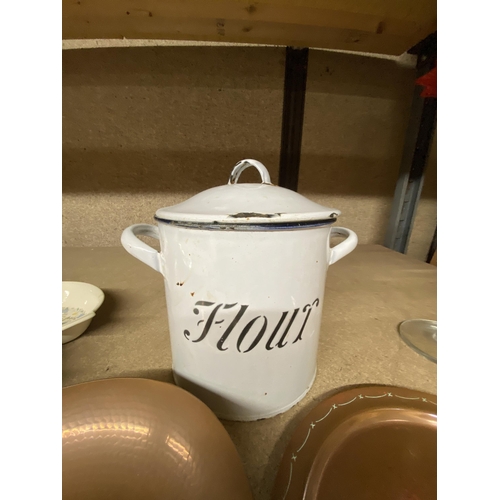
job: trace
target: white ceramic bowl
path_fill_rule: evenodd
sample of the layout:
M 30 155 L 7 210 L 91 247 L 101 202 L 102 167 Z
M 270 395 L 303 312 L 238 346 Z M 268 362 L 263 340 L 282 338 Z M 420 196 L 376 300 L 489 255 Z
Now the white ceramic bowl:
M 84 333 L 90 324 L 97 310 L 101 305 L 104 299 L 104 294 L 101 289 L 88 283 L 78 282 L 62 281 L 62 344 L 72 341 Z

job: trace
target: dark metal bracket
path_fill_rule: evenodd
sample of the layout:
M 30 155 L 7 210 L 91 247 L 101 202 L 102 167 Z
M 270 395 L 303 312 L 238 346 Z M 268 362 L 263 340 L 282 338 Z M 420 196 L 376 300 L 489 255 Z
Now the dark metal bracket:
M 279 177 L 279 185 L 297 192 L 298 187 L 300 160 L 306 89 L 308 60 L 309 48 L 299 48 L 287 47 L 284 84 L 281 143 Z
M 406 253 L 419 199 L 422 191 L 426 164 L 435 129 L 437 105 L 436 98 L 421 98 L 421 88 L 416 86 L 414 93 L 410 118 L 408 126 L 399 177 L 397 183 L 388 228 L 384 242 L 385 246 L 402 253 Z M 279 175 L 279 185 L 295 191 L 298 186 L 306 90 L 309 48 L 286 47 L 286 56 Z M 435 33 L 408 51 L 418 55 L 417 70 L 417 77 L 426 73 L 435 66 L 437 43 L 437 38 Z
M 436 227 L 432 241 L 429 250 L 426 260 L 427 264 L 431 262 L 437 249 L 437 227 Z
M 408 126 L 399 176 L 396 186 L 389 222 L 388 228 L 384 242 L 385 246 L 402 253 L 406 253 L 424 181 L 424 174 L 436 124 L 437 98 L 424 98 L 420 96 L 422 88 L 415 86 L 410 118 Z M 417 77 L 429 72 L 435 65 L 436 51 L 436 38 L 434 34 L 430 39 L 425 40 L 415 47 L 413 53 L 418 52 Z

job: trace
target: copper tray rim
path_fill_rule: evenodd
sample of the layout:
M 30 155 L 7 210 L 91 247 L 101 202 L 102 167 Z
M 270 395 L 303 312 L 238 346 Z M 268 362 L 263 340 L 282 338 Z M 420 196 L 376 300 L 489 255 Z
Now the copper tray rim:
M 310 436 L 317 424 L 327 419 L 331 412 L 363 400 L 372 400 L 370 410 L 414 409 L 426 414 L 432 415 L 437 419 L 437 395 L 423 391 L 400 386 L 381 384 L 357 384 L 338 388 L 328 394 L 299 420 L 292 433 L 281 459 L 275 479 L 272 495 L 272 500 L 287 500 L 293 480 L 293 465 L 299 457 L 299 453 L 306 447 Z M 353 411 L 353 408 L 348 408 L 346 415 L 331 428 L 330 433 L 355 415 L 363 413 L 367 408 Z M 308 468 L 306 483 L 303 488 L 299 488 L 303 496 L 299 498 L 307 498 L 307 484 L 310 478 L 314 462 L 321 448 L 317 448 L 315 455 Z M 280 485 L 281 476 L 286 463 L 289 472 L 287 485 L 284 494 Z M 307 421 L 311 422 L 304 433 L 302 444 L 295 450 L 293 444 Z M 328 408 L 328 411 L 324 412 L 322 408 Z M 318 418 L 315 414 L 324 415 Z M 341 403 L 336 401 L 340 399 Z

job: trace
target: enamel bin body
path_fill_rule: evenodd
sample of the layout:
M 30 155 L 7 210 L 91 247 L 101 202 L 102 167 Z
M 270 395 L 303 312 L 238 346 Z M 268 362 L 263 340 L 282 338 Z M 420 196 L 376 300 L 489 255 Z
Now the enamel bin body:
M 318 205 L 292 191 L 272 185 L 266 167 L 254 160 L 243 160 L 234 168 L 228 185 L 209 189 L 178 205 L 158 210 L 155 217 L 159 225 L 137 224 L 126 229 L 122 235 L 122 244 L 129 253 L 152 267 L 164 276 L 175 382 L 203 401 L 221 418 L 248 421 L 271 417 L 287 410 L 303 398 L 314 382 L 326 275 L 329 266 L 356 248 L 357 237 L 351 230 L 333 226 L 339 211 Z M 262 184 L 237 184 L 239 174 L 249 166 L 257 167 L 262 177 Z M 159 238 L 161 249 L 159 253 L 138 239 L 137 234 Z M 347 239 L 333 248 L 329 247 L 332 234 L 342 234 Z

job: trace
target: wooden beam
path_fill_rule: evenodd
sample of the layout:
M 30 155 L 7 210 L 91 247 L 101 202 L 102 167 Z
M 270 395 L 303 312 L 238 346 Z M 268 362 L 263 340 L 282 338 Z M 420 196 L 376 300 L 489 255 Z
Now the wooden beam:
M 141 39 L 161 39 L 252 43 L 329 48 L 399 55 L 436 29 L 436 0 L 267 0 L 263 2 L 231 0 L 63 0 L 63 39 L 116 38 Z

